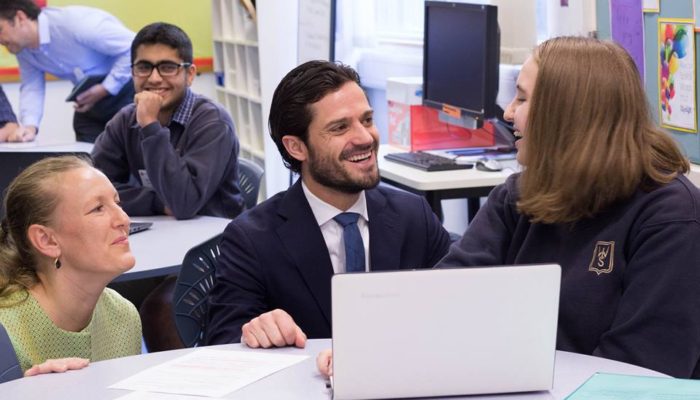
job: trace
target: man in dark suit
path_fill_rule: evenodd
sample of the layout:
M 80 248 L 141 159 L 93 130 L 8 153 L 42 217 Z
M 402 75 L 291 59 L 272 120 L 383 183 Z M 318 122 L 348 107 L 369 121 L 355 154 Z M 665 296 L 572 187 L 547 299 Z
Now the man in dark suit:
M 358 74 L 349 67 L 325 61 L 310 61 L 295 68 L 282 79 L 273 96 L 269 120 L 270 132 L 288 168 L 301 174 L 301 178 L 287 191 L 278 194 L 232 221 L 225 231 L 216 276 L 217 282 L 210 295 L 210 307 L 206 344 L 216 344 L 242 341 L 251 347 L 304 346 L 306 338 L 326 338 L 331 336 L 331 278 L 334 273 L 421 268 L 431 267 L 443 257 L 449 247 L 449 236 L 423 198 L 404 192 L 377 186 L 379 179 L 377 161 L 378 133 L 373 121 L 373 112 L 361 87 Z M 352 222 L 343 221 L 350 214 Z

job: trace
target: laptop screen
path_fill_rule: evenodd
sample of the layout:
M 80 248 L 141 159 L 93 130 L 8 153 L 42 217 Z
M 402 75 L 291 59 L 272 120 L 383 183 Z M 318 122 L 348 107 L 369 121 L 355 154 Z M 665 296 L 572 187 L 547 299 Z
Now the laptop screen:
M 332 304 L 334 399 L 363 398 L 397 398 L 519 392 L 551 389 L 553 380 L 561 269 L 558 265 L 531 265 L 481 268 L 440 269 L 350 274 L 336 274 L 332 279 Z

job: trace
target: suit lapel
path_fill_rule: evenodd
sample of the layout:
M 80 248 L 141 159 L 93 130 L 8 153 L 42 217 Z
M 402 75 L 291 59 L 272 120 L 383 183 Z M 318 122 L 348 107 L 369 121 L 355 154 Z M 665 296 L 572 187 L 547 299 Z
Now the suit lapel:
M 398 220 L 399 216 L 387 206 L 387 200 L 384 194 L 378 188 L 365 191 L 366 195 L 369 219 L 370 245 L 370 256 L 371 270 L 376 271 L 397 269 L 400 265 L 400 256 L 402 247 L 403 233 L 398 231 L 396 224 Z
M 305 196 L 299 179 L 288 191 L 283 200 L 278 212 L 286 221 L 277 230 L 278 236 L 303 278 L 310 292 L 320 307 L 327 322 L 330 327 L 331 315 L 331 291 L 330 282 L 333 272 L 331 261 L 322 234 Z

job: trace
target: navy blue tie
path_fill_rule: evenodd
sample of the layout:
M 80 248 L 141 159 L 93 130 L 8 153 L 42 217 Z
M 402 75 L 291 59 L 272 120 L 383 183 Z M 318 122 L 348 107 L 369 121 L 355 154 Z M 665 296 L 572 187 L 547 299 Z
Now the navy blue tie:
M 343 236 L 346 258 L 346 272 L 365 272 L 365 255 L 363 241 L 357 223 L 360 214 L 347 212 L 336 215 L 333 219 L 343 227 Z

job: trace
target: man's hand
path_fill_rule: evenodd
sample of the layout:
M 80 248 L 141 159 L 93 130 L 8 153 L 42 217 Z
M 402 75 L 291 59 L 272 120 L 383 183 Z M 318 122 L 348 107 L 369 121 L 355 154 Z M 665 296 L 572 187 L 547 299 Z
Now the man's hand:
M 293 345 L 300 348 L 304 347 L 307 338 L 305 334 L 288 313 L 280 309 L 278 309 L 262 314 L 242 326 L 242 340 L 248 347 L 255 348 L 261 347 L 265 348 L 290 346 Z
M 109 95 L 109 93 L 102 84 L 96 84 L 77 96 L 76 101 L 75 108 L 76 112 L 85 112 L 89 110 L 99 101 L 103 98 Z
M 316 360 L 318 369 L 320 373 L 326 377 L 329 377 L 333 375 L 332 368 L 332 362 L 333 358 L 331 349 L 325 349 L 319 353 Z
M 163 102 L 162 96 L 148 91 L 143 91 L 136 94 L 134 98 L 134 102 L 136 105 L 136 116 L 137 122 L 142 128 L 158 120 L 158 116 Z
M 7 138 L 7 142 L 30 142 L 34 140 L 36 136 L 37 130 L 36 126 L 19 126 L 12 132 L 11 132 Z
M 0 129 L 0 142 L 5 142 L 9 140 L 10 135 L 14 133 L 19 127 L 20 126 L 16 123 L 12 122 L 8 122 L 1 128 Z
M 65 372 L 69 370 L 76 370 L 84 368 L 89 365 L 89 360 L 81 358 L 63 358 L 61 359 L 51 359 L 47 360 L 43 363 L 35 365 L 25 371 L 24 375 L 25 377 L 48 373 L 61 372 Z

